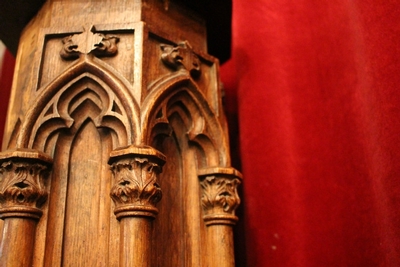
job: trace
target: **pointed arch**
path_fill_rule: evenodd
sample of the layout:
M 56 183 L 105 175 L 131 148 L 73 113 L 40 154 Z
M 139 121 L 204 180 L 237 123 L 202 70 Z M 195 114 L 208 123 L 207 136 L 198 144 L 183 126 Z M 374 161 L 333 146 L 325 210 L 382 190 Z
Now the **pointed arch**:
M 218 117 L 209 105 L 204 95 L 196 84 L 186 72 L 181 71 L 165 77 L 155 84 L 149 89 L 150 93 L 146 98 L 143 103 L 141 111 L 141 124 L 142 134 L 140 141 L 143 143 L 151 144 L 156 134 L 168 134 L 173 131 L 168 118 L 173 114 L 180 117 L 187 129 L 187 137 L 190 145 L 196 147 L 202 158 L 209 158 L 199 167 L 222 166 L 229 166 L 230 162 L 228 146 L 228 138 L 224 132 Z
M 102 125 L 109 123 L 108 117 L 114 117 L 121 122 L 126 131 L 127 135 L 126 144 L 120 145 L 127 145 L 132 144 L 140 131 L 139 129 L 140 125 L 138 120 L 140 111 L 137 103 L 131 93 L 131 87 L 127 81 L 121 76 L 116 73 L 105 63 L 94 57 L 88 55 L 81 58 L 68 69 L 39 91 L 40 93 L 36 101 L 28 111 L 20 130 L 16 145 L 17 147 L 26 148 L 32 147 L 36 138 L 37 131 L 41 126 L 50 127 L 49 135 L 55 130 L 62 128 L 69 128 L 73 123 L 72 119 L 68 115 L 65 106 L 63 109 L 62 105 L 68 105 L 68 101 L 64 101 L 60 104 L 60 98 L 63 93 L 66 98 L 70 94 L 75 96 L 80 92 L 67 91 L 83 79 L 87 79 L 94 83 L 98 84 L 102 90 L 88 92 L 87 98 L 95 102 L 97 97 L 104 98 L 106 93 L 109 101 L 108 106 L 103 109 L 101 118 L 103 119 Z M 48 123 L 53 120 L 55 123 Z

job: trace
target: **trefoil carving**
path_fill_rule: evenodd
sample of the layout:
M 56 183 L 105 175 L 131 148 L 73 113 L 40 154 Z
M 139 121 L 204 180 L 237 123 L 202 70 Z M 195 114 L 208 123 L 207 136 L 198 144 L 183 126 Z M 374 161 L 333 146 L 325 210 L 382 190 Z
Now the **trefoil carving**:
M 189 42 L 185 41 L 175 46 L 165 44 L 161 44 L 160 47 L 162 51 L 161 59 L 164 64 L 174 70 L 185 69 L 190 72 L 191 76 L 195 78 L 199 77 L 201 70 L 201 66 L 199 57 L 193 50 Z
M 119 37 L 112 35 L 106 35 L 99 33 L 94 33 L 94 26 L 88 31 L 86 31 L 80 34 L 76 34 L 68 36 L 62 39 L 62 48 L 60 52 L 60 56 L 64 59 L 69 60 L 77 59 L 82 54 L 92 54 L 98 57 L 108 57 L 116 55 L 118 51 L 118 47 Z
M 112 186 L 110 195 L 114 202 L 116 207 L 114 211 L 118 219 L 128 216 L 144 216 L 155 217 L 158 211 L 155 206 L 162 198 L 162 192 L 160 187 L 157 182 L 158 176 L 162 171 L 162 167 L 165 162 L 165 156 L 151 147 L 139 147 L 132 146 L 114 151 L 111 154 L 109 163 L 114 177 L 114 185 Z

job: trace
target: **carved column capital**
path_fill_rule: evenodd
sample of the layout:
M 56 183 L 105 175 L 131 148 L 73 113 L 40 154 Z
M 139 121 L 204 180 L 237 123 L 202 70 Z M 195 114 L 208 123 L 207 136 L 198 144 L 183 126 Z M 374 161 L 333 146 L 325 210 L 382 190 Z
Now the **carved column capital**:
M 129 146 L 129 147 L 118 149 L 111 152 L 109 162 L 114 178 L 114 185 L 112 186 L 110 195 L 116 206 L 114 212 L 118 219 L 129 216 L 137 216 L 154 217 L 159 212 L 155 206 L 161 199 L 162 192 L 157 182 L 157 179 L 167 158 L 160 152 L 151 147 L 145 146 L 141 147 L 135 146 Z
M 42 214 L 40 208 L 47 199 L 48 193 L 45 187 L 44 182 L 47 177 L 49 171 L 52 163 L 51 157 L 39 151 L 33 150 L 26 150 L 18 149 L 18 150 L 2 152 L 0 154 L 0 218 L 3 219 L 9 217 L 21 217 L 39 219 Z
M 219 167 L 203 169 L 199 170 L 199 176 L 201 188 L 202 188 L 201 201 L 204 213 L 203 219 L 207 225 L 218 224 L 235 224 L 238 219 L 235 215 L 235 211 L 240 203 L 240 199 L 238 195 L 237 188 L 241 182 L 242 176 L 240 172 L 233 168 Z

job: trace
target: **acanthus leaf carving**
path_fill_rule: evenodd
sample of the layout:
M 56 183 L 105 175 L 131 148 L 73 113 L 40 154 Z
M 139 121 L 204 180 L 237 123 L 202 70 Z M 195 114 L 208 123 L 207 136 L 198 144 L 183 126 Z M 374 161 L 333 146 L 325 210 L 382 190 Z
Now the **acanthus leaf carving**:
M 130 204 L 145 205 L 149 205 L 153 206 L 161 200 L 162 194 L 161 190 L 157 182 L 157 175 L 161 172 L 161 168 L 158 164 L 151 162 L 145 158 L 134 158 L 132 159 L 124 159 L 112 164 L 111 169 L 115 178 L 115 183 L 111 190 L 111 197 L 117 205 Z
M 18 150 L 10 152 L 3 152 L 0 158 L 0 218 L 14 215 L 19 212 L 20 216 L 39 218 L 41 213 L 39 209 L 47 199 L 48 193 L 45 187 L 45 179 L 47 178 L 52 160 L 46 154 L 36 151 L 25 151 Z
M 201 66 L 199 57 L 193 50 L 189 42 L 185 41 L 175 46 L 164 44 L 160 45 L 162 52 L 161 58 L 164 64 L 169 67 L 175 70 L 179 70 L 179 69 L 183 68 L 190 72 L 190 73 L 193 78 L 197 78 L 201 72 Z
M 115 150 L 111 153 L 109 162 L 114 178 L 114 184 L 111 189 L 110 195 L 116 206 L 114 212 L 118 219 L 129 216 L 141 216 L 154 217 L 158 212 L 155 206 L 162 199 L 162 192 L 157 180 L 159 175 L 162 171 L 162 167 L 165 162 L 165 156 L 153 148 L 148 146 L 138 147 L 133 145 L 128 147 Z
M 47 198 L 47 193 L 43 185 L 41 173 L 47 169 L 44 165 L 38 164 L 21 163 L 8 161 L 0 165 L 0 174 L 4 176 L 4 181 L 0 189 L 0 202 L 6 206 L 11 205 L 22 204 L 28 206 L 41 206 Z
M 241 182 L 237 179 L 232 179 L 221 177 L 211 176 L 207 176 L 201 183 L 201 185 L 203 192 L 201 199 L 202 201 L 202 205 L 204 209 L 206 214 L 215 214 L 226 213 L 233 214 L 240 202 L 239 197 L 237 193 L 237 186 Z
M 240 205 L 240 200 L 237 189 L 239 184 L 241 183 L 241 174 L 233 168 L 216 167 L 211 169 L 201 170 L 199 174 L 200 178 L 200 183 L 202 191 L 201 196 L 201 201 L 204 213 L 204 219 L 207 225 L 220 223 L 225 224 L 234 224 L 238 218 L 235 215 L 235 209 Z

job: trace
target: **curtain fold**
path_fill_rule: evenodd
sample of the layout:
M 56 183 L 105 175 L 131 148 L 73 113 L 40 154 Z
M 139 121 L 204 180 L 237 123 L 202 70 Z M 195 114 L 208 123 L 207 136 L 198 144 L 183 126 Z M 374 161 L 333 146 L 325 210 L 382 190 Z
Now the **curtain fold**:
M 6 121 L 6 117 L 11 88 L 15 63 L 15 60 L 11 53 L 6 49 L 4 45 L 0 42 L 0 144 L 2 144 L 4 128 Z
M 400 165 L 399 161 L 400 151 L 400 6 L 398 1 L 352 1 L 348 0 L 322 1 L 301 0 L 297 1 L 277 1 L 265 0 L 255 1 L 233 0 L 233 35 L 232 58 L 222 69 L 222 77 L 226 87 L 228 102 L 239 102 L 237 111 L 228 109 L 230 114 L 239 118 L 239 141 L 242 170 L 244 175 L 243 190 L 244 213 L 238 231 L 245 231 L 236 244 L 247 252 L 236 256 L 239 266 L 400 266 Z

